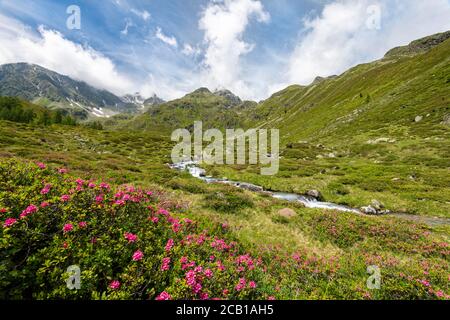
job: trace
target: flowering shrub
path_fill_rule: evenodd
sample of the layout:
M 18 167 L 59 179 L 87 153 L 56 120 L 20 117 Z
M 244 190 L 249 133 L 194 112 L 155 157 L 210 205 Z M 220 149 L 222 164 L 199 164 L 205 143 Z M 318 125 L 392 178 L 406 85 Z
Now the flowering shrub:
M 159 299 L 265 298 L 257 289 L 257 283 L 261 281 L 263 271 L 260 262 L 248 255 L 241 255 L 239 246 L 228 238 L 226 230 L 220 226 L 213 227 L 213 234 L 205 230 L 197 223 L 178 212 L 169 212 L 166 199 L 161 203 L 153 191 L 126 186 L 114 187 L 104 183 L 73 178 L 66 174 L 68 169 L 53 170 L 42 164 L 18 164 L 11 161 L 0 164 L 0 202 L 2 226 L 0 230 L 0 258 L 1 262 L 0 285 L 1 298 L 44 298 L 145 299 Z M 66 287 L 67 267 L 77 265 L 81 270 L 81 290 L 71 290 Z
M 319 256 L 307 249 L 288 253 L 274 246 L 245 248 L 242 243 L 236 242 L 230 227 L 227 223 L 216 224 L 193 214 L 185 204 L 161 191 L 147 190 L 128 185 L 115 186 L 101 181 L 74 179 L 66 168 L 53 169 L 42 163 L 24 163 L 12 161 L 0 162 L 0 299 L 154 299 L 159 300 L 182 299 L 438 299 L 449 299 L 450 270 L 448 260 L 449 249 L 448 243 L 436 240 L 425 228 L 409 224 L 379 224 L 354 216 L 324 212 L 302 219 L 302 223 L 309 225 L 317 241 L 334 244 L 343 251 L 327 256 Z M 230 193 L 211 196 L 209 207 L 219 211 L 239 210 L 252 207 L 253 203 L 241 193 L 230 191 Z M 369 291 L 366 287 L 367 265 L 376 265 L 382 268 L 382 290 Z M 77 290 L 68 289 L 66 282 L 70 275 L 66 270 L 73 265 L 79 266 L 81 273 L 81 287 Z M 412 261 L 396 255 L 405 252 Z

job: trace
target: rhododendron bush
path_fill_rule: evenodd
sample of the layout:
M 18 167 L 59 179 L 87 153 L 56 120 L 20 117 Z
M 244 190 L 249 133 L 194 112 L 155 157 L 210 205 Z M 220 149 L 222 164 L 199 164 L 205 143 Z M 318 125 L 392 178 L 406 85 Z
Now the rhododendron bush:
M 241 253 L 236 243 L 228 239 L 226 228 L 219 225 L 210 231 L 201 229 L 198 224 L 175 210 L 170 212 L 165 203 L 159 201 L 158 193 L 129 186 L 121 186 L 116 189 L 104 182 L 75 179 L 68 175 L 65 167 L 54 171 L 43 164 L 17 164 L 11 161 L 0 165 L 0 200 L 2 227 L 0 232 L 1 246 L 1 262 L 0 285 L 2 298 L 84 298 L 107 299 L 159 299 L 264 298 L 256 288 L 263 272 L 262 261 Z M 81 286 L 79 290 L 69 290 L 65 284 L 68 278 L 67 267 L 73 265 L 79 266 L 81 271 Z
M 448 247 L 442 245 L 438 251 L 431 247 L 437 256 L 435 265 L 424 259 L 426 274 L 418 274 L 414 265 L 410 269 L 400 268 L 399 262 L 389 256 L 368 254 L 352 254 L 321 257 L 308 252 L 287 253 L 270 246 L 250 250 L 237 241 L 233 232 L 226 223 L 214 223 L 206 219 L 201 219 L 163 192 L 94 180 L 86 180 L 74 177 L 68 168 L 53 168 L 43 163 L 25 163 L 14 160 L 0 162 L 0 298 L 7 299 L 226 299 L 343 298 L 371 299 L 374 293 L 365 289 L 366 268 L 370 263 L 383 267 L 383 289 L 378 292 L 377 298 L 400 298 L 448 299 Z M 312 219 L 318 238 L 342 231 L 326 224 L 335 222 L 330 215 L 329 219 Z M 68 271 L 69 266 L 78 266 L 81 273 L 79 290 L 67 288 Z M 416 236 L 417 230 L 405 231 L 405 237 Z M 428 248 L 429 241 L 424 238 L 422 248 Z M 346 240 L 341 247 L 350 246 Z

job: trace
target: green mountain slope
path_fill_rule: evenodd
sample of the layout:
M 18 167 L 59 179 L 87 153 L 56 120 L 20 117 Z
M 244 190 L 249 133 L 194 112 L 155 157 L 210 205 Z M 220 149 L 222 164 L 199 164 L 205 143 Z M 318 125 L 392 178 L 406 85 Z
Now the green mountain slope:
M 256 106 L 256 103 L 251 101 L 244 101 L 227 90 L 223 90 L 212 92 L 206 88 L 201 88 L 179 99 L 160 104 L 147 105 L 147 110 L 144 114 L 139 115 L 128 121 L 123 121 L 122 117 L 115 118 L 106 122 L 107 124 L 121 128 L 129 128 L 137 130 L 143 130 L 152 129 L 156 127 L 161 128 L 161 130 L 170 131 L 177 128 L 192 128 L 194 121 L 203 121 L 204 128 L 217 128 L 221 129 L 239 127 L 248 125 L 245 117 L 241 117 L 244 113 Z
M 82 119 L 86 118 L 90 115 L 97 117 L 102 117 L 123 112 L 133 112 L 137 110 L 138 106 L 132 103 L 128 103 L 124 100 L 105 90 L 100 90 L 93 87 L 84 82 L 74 80 L 70 78 L 39 66 L 25 63 L 18 63 L 14 64 L 6 64 L 0 66 L 0 96 L 13 96 L 22 98 L 50 108 L 56 108 L 70 110 L 73 115 Z
M 270 189 L 302 193 L 312 189 L 320 190 L 326 200 L 357 207 L 368 205 L 374 199 L 381 200 L 391 211 L 450 217 L 450 177 L 449 173 L 450 145 L 450 94 L 450 33 L 420 39 L 409 46 L 392 50 L 384 59 L 355 67 L 339 76 L 316 82 L 309 86 L 291 86 L 277 93 L 254 109 L 248 111 L 247 117 L 253 119 L 252 127 L 280 128 L 282 156 L 280 171 L 275 177 L 264 177 L 259 175 L 259 168 L 238 166 L 232 169 L 215 167 L 211 172 L 216 175 L 252 182 Z
M 385 59 L 355 67 L 338 77 L 327 79 L 307 87 L 292 86 L 276 94 L 257 107 L 255 112 L 258 125 L 281 128 L 285 140 L 292 142 L 300 140 L 325 141 L 345 145 L 350 141 L 356 143 L 366 141 L 367 135 L 376 137 L 383 134 L 406 137 L 410 134 L 425 137 L 435 134 L 440 134 L 446 131 L 441 125 L 449 111 L 450 67 L 450 41 L 447 40 L 423 53 L 419 52 L 411 56 L 400 55 L 394 56 L 394 52 L 401 52 L 406 49 L 393 49 Z M 415 122 L 416 117 L 424 117 L 419 123 Z

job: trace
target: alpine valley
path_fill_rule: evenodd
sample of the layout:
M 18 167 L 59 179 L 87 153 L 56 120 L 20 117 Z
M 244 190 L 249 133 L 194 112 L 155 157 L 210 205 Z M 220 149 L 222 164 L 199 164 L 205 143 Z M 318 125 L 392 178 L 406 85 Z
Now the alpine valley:
M 417 40 L 406 46 L 392 49 L 380 60 L 355 66 L 340 75 L 318 78 L 308 86 L 292 85 L 261 102 L 245 101 L 226 89 L 200 88 L 176 100 L 165 101 L 156 95 L 144 97 L 139 93 L 131 93 L 122 97 L 39 66 L 25 63 L 4 64 L 0 69 L 0 299 L 309 299 L 450 299 L 450 35 L 449 31 Z M 185 170 L 174 170 L 171 161 L 171 132 L 179 127 L 193 131 L 194 121 L 202 121 L 204 129 L 261 128 L 280 130 L 280 170 L 276 176 L 262 176 L 259 165 L 203 165 L 200 180 Z M 82 287 L 72 291 L 66 286 L 67 266 L 80 265 Z M 376 266 L 382 271 L 381 287 L 373 291 L 368 285 L 368 266 Z M 334 207 L 305 206 L 305 200 Z

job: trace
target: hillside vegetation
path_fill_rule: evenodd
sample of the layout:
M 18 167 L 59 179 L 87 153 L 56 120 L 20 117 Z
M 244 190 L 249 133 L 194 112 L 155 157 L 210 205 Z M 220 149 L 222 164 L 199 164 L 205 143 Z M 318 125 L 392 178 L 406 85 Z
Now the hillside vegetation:
M 276 94 L 249 112 L 249 117 L 253 117 L 255 127 L 279 128 L 282 139 L 282 155 L 280 173 L 273 177 L 258 176 L 259 169 L 254 167 L 216 168 L 211 172 L 218 176 L 253 182 L 269 189 L 303 193 L 311 189 L 319 189 L 327 200 L 356 207 L 367 205 L 374 199 L 380 200 L 392 211 L 450 217 L 450 177 L 449 173 L 450 145 L 450 128 L 448 120 L 450 116 L 450 41 L 447 32 L 439 38 L 441 42 L 433 41 L 431 46 L 414 53 L 394 55 L 396 51 L 400 53 L 406 50 L 394 50 L 387 58 L 355 67 L 339 76 L 323 80 L 306 87 L 292 86 Z M 428 43 L 428 38 L 417 43 Z
M 309 86 L 291 86 L 259 104 L 241 101 L 229 92 L 211 92 L 204 87 L 178 100 L 150 105 L 142 115 L 121 114 L 91 125 L 65 125 L 58 113 L 16 98 L 0 98 L 0 299 L 398 299 L 450 299 L 449 264 L 450 216 L 450 138 L 449 133 L 450 42 L 445 34 L 420 40 L 409 46 L 391 51 L 384 59 L 355 67 L 339 76 L 319 79 Z M 173 145 L 169 135 L 174 128 L 184 127 L 190 129 L 196 120 L 202 120 L 205 128 L 254 127 L 279 128 L 282 139 L 280 172 L 274 176 L 261 176 L 258 166 L 223 166 L 205 167 L 210 175 L 259 184 L 267 190 L 289 191 L 301 194 L 316 188 L 324 200 L 358 208 L 377 200 L 394 214 L 377 216 L 310 208 L 276 199 L 263 192 L 253 192 L 219 183 L 205 183 L 168 166 Z M 81 267 L 81 290 L 70 290 L 66 285 L 70 265 Z M 381 268 L 381 288 L 374 290 L 367 287 L 369 265 Z

